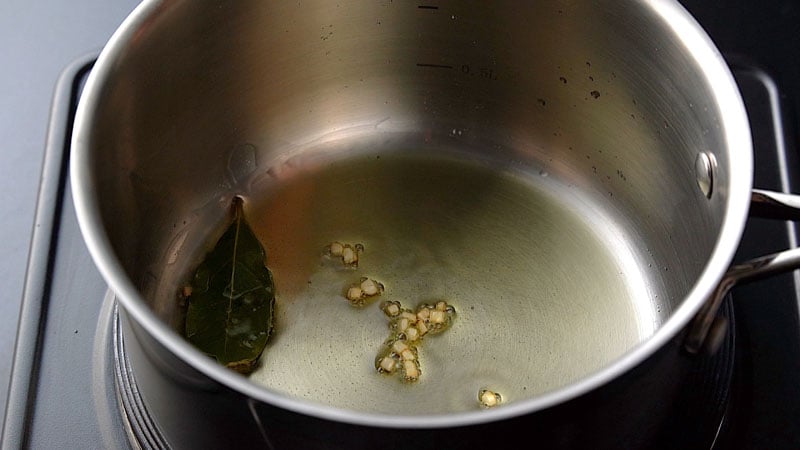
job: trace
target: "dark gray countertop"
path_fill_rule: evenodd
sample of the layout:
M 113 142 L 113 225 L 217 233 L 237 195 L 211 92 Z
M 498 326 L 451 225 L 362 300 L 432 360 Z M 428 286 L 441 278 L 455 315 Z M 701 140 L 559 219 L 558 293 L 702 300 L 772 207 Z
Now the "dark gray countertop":
M 17 0 L 4 0 L 0 5 L 0 144 L 0 218 L 0 284 L 3 288 L 0 292 L 0 397 L 0 406 L 5 406 L 20 304 L 22 296 L 31 235 L 34 225 L 34 214 L 52 97 L 56 82 L 61 72 L 69 63 L 85 54 L 99 51 L 117 27 L 139 2 L 135 0 L 44 0 L 36 2 Z M 4 408 L 0 408 L 0 423 L 4 422 Z

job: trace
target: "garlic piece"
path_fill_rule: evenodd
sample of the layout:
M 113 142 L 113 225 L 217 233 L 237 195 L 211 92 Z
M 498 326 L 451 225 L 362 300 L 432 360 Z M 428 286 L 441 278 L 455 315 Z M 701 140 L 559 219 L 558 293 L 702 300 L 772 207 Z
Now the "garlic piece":
M 410 382 L 417 381 L 421 373 L 421 372 L 415 360 L 403 360 L 402 365 L 404 374 L 404 381 Z
M 397 365 L 396 361 L 392 358 L 388 356 L 385 356 L 380 359 L 377 367 L 379 372 L 388 373 L 393 373 L 395 370 Z
M 339 242 L 334 242 L 329 245 L 329 251 L 330 255 L 335 256 L 342 256 L 344 247 L 344 245 Z
M 386 301 L 381 304 L 381 308 L 385 315 L 389 317 L 394 317 L 400 314 L 401 308 L 399 302 L 393 301 Z
M 343 263 L 347 265 L 353 265 L 357 264 L 358 260 L 358 254 L 351 246 L 347 245 L 343 249 L 341 254 Z
M 384 288 L 382 284 L 371 279 L 363 278 L 361 282 L 360 287 L 364 294 L 368 296 L 373 296 L 378 295 L 382 292 Z
M 324 251 L 327 256 L 340 259 L 344 265 L 350 268 L 354 268 L 358 266 L 359 253 L 360 253 L 364 250 L 364 246 L 361 244 L 357 244 L 354 246 L 350 244 L 344 244 L 335 240 L 327 246 Z
M 404 332 L 404 333 L 406 337 L 407 341 L 411 342 L 416 341 L 420 338 L 420 334 L 419 330 L 415 327 L 408 327 Z
M 491 408 L 496 406 L 502 402 L 502 398 L 500 394 L 487 389 L 483 389 L 479 391 L 478 398 L 481 406 L 485 408 Z
M 400 355 L 405 351 L 409 349 L 408 345 L 402 340 L 396 340 L 392 345 L 392 350 L 399 355 Z
M 432 305 L 421 303 L 414 311 L 404 308 L 398 301 L 383 301 L 380 308 L 389 319 L 389 327 L 392 331 L 376 361 L 376 366 L 379 372 L 386 373 L 387 371 L 380 368 L 380 364 L 390 364 L 380 358 L 391 358 L 394 362 L 395 371 L 400 373 L 404 382 L 416 382 L 421 375 L 421 366 L 419 356 L 419 349 L 426 334 L 438 334 L 448 329 L 455 316 L 455 309 L 444 301 L 440 301 Z M 364 292 L 373 292 L 370 285 L 366 283 L 367 278 L 363 278 L 358 286 Z M 498 394 L 494 398 L 494 404 L 499 403 L 500 398 Z M 380 292 L 382 287 L 379 283 L 375 282 Z M 487 397 L 487 403 L 493 400 Z
M 417 320 L 416 328 L 419 330 L 420 336 L 424 336 L 428 332 L 428 328 L 424 321 L 420 320 L 418 322 Z
M 411 324 L 411 323 L 407 318 L 403 317 L 404 318 L 400 318 L 397 322 L 396 328 L 398 332 L 403 332 L 407 329 L 408 329 Z
M 441 311 L 437 309 L 430 312 L 430 322 L 434 324 L 441 324 L 445 322 L 446 316 L 444 311 Z
M 363 296 L 363 292 L 361 288 L 357 286 L 353 286 L 348 289 L 347 294 L 347 298 L 352 302 L 360 300 Z
M 417 319 L 416 315 L 409 311 L 405 310 L 400 313 L 400 317 L 408 319 L 410 321 L 416 321 Z
M 381 294 L 383 290 L 383 285 L 377 281 L 366 278 L 362 278 L 359 282 L 350 286 L 345 296 L 350 301 L 353 306 L 361 307 L 365 305 L 367 299 Z M 399 303 L 396 307 L 398 313 L 400 310 Z
M 405 361 L 411 360 L 415 360 L 416 358 L 414 352 L 409 348 L 407 348 L 400 353 L 400 357 Z

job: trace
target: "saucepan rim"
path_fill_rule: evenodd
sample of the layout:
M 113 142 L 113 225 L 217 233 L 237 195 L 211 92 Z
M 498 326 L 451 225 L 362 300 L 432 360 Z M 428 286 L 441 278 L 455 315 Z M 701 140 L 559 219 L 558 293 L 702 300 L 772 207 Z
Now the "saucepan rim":
M 672 315 L 646 340 L 606 367 L 566 386 L 536 397 L 516 401 L 495 409 L 430 415 L 403 416 L 352 411 L 288 396 L 256 384 L 211 360 L 178 335 L 149 308 L 115 254 L 97 208 L 98 193 L 93 182 L 90 143 L 94 116 L 97 110 L 104 82 L 137 32 L 164 4 L 165 0 L 144 0 L 123 22 L 102 50 L 85 86 L 76 114 L 72 144 L 71 184 L 78 221 L 88 249 L 102 275 L 127 313 L 163 346 L 204 375 L 248 397 L 297 413 L 335 421 L 361 425 L 395 428 L 440 428 L 485 423 L 525 415 L 566 402 L 601 386 L 637 366 L 666 344 L 687 325 L 721 280 L 733 257 L 740 241 L 747 216 L 752 185 L 752 148 L 749 124 L 743 102 L 734 79 L 724 59 L 706 33 L 682 6 L 672 0 L 641 0 L 641 7 L 649 9 L 666 24 L 701 69 L 713 94 L 712 103 L 721 114 L 720 123 L 725 136 L 726 148 L 712 150 L 729 152 L 729 167 L 720 169 L 729 171 L 728 196 L 723 220 L 713 252 L 697 281 Z

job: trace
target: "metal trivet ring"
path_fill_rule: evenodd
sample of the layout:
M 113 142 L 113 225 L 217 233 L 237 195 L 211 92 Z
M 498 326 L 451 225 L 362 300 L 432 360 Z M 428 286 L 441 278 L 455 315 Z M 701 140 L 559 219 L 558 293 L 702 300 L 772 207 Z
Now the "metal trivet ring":
M 117 400 L 120 405 L 123 419 L 126 424 L 126 429 L 130 442 L 135 449 L 170 449 L 169 445 L 147 410 L 145 406 L 130 366 L 121 332 L 118 305 L 115 305 L 113 311 L 113 329 L 114 371 Z

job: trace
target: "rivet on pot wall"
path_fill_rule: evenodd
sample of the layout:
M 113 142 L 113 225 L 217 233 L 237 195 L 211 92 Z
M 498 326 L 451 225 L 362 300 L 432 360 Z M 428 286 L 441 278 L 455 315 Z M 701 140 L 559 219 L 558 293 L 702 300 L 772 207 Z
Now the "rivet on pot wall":
M 713 154 L 706 152 L 702 152 L 697 155 L 695 162 L 695 170 L 697 185 L 706 197 L 710 199 L 713 193 L 714 175 L 716 168 L 716 160 Z

